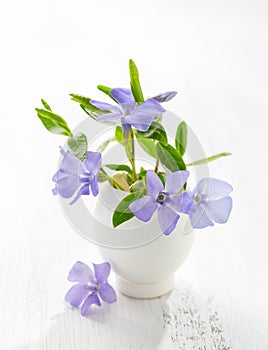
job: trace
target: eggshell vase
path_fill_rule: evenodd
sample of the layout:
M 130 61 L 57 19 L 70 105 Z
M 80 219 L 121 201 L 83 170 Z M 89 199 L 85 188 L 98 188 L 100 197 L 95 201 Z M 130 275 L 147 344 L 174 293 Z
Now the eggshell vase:
M 98 249 L 103 259 L 110 262 L 116 275 L 116 279 L 117 289 L 122 293 L 128 296 L 136 298 L 154 298 L 162 295 L 172 290 L 174 283 L 174 275 L 176 271 L 183 263 L 189 254 L 193 244 L 194 232 L 190 226 L 188 216 L 182 214 L 175 229 L 170 235 L 166 236 L 161 233 L 156 212 L 151 221 L 145 224 L 134 217 L 116 228 L 113 228 L 111 223 L 114 210 L 122 198 L 129 193 L 113 189 L 107 182 L 101 186 L 100 191 L 95 207 L 95 213 L 93 223 L 93 229 L 96 239 L 103 244 L 98 245 Z

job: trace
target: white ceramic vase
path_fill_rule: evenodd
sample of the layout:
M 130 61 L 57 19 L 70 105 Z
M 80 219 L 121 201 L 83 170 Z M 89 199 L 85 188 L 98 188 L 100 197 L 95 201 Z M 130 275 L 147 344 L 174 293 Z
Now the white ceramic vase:
M 109 184 L 106 183 L 101 185 L 100 192 L 95 207 L 95 214 L 93 228 L 96 239 L 100 242 L 106 242 L 98 246 L 99 251 L 103 259 L 110 262 L 116 275 L 116 279 L 117 289 L 122 293 L 128 296 L 136 298 L 152 298 L 160 296 L 170 291 L 174 285 L 174 275 L 176 271 L 183 263 L 189 254 L 193 243 L 194 233 L 190 226 L 188 217 L 182 214 L 174 231 L 168 236 L 163 235 L 160 230 L 156 212 L 150 222 L 144 223 L 135 218 L 132 219 L 115 228 L 112 227 L 111 220 L 113 211 L 119 202 L 128 193 L 113 189 Z

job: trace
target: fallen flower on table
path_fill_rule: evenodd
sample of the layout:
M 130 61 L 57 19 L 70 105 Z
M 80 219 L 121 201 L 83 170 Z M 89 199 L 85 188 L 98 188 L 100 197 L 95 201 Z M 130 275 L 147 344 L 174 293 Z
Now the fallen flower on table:
M 71 306 L 75 308 L 81 307 L 81 316 L 87 316 L 90 311 L 90 307 L 94 304 L 101 307 L 100 297 L 104 302 L 112 303 L 117 300 L 115 291 L 112 286 L 108 283 L 107 279 L 109 275 L 111 270 L 111 266 L 109 262 L 105 262 L 100 264 L 93 264 L 94 272 L 91 270 L 89 266 L 82 262 L 78 261 L 73 265 L 70 271 L 68 277 L 68 281 L 77 283 L 71 287 L 65 296 L 65 301 Z

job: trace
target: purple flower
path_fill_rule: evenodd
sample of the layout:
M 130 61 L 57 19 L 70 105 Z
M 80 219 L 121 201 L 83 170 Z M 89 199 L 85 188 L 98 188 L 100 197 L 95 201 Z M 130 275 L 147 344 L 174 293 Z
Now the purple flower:
M 147 196 L 139 199 L 133 202 L 129 205 L 129 208 L 134 215 L 139 219 L 145 222 L 149 221 L 156 210 L 158 210 L 158 220 L 162 231 L 165 235 L 169 235 L 175 228 L 180 217 L 179 212 L 188 214 L 192 201 L 187 191 L 180 193 L 189 175 L 189 171 L 178 171 L 166 175 L 166 181 L 165 188 L 156 173 L 152 170 L 148 170 L 146 175 L 147 189 Z
M 172 91 L 167 91 L 169 92 L 161 93 L 151 98 L 161 103 L 163 102 L 167 102 L 171 100 L 177 93 L 178 92 Z
M 81 195 L 90 195 L 90 188 L 94 197 L 98 194 L 98 172 L 100 168 L 101 164 L 101 154 L 97 152 L 87 152 L 87 157 L 84 163 L 77 158 L 68 151 L 66 152 L 60 147 L 63 158 L 59 170 L 55 174 L 52 179 L 55 183 L 55 187 L 52 191 L 54 195 L 58 194 L 64 198 L 71 198 L 75 194 L 76 194 L 74 198 L 70 204 L 74 203 L 78 200 Z
M 100 298 L 104 301 L 108 303 L 112 303 L 116 301 L 116 294 L 113 288 L 107 281 L 111 268 L 110 264 L 106 262 L 99 264 L 93 264 L 94 270 L 94 275 L 89 266 L 82 262 L 79 261 L 74 264 L 69 273 L 68 278 L 69 282 L 78 282 L 71 287 L 65 296 L 65 301 L 69 303 L 73 307 L 77 308 L 81 306 L 81 316 L 87 316 L 90 310 L 90 306 L 94 304 L 98 306 L 101 306 Z
M 202 228 L 214 225 L 213 221 L 221 224 L 226 223 L 229 217 L 232 207 L 232 198 L 228 194 L 233 190 L 231 185 L 223 181 L 217 179 L 211 178 L 204 178 L 198 183 L 192 192 L 191 195 L 193 202 L 192 207 L 189 214 L 191 222 L 192 227 L 197 228 Z
M 142 103 L 137 105 L 130 89 L 122 88 L 115 88 L 111 90 L 111 96 L 117 101 L 119 105 L 113 105 L 106 103 L 100 102 L 93 100 L 90 101 L 91 104 L 99 109 L 107 111 L 107 113 L 100 116 L 97 120 L 105 122 L 106 121 L 120 120 L 124 131 L 128 135 L 131 126 L 141 131 L 147 131 L 156 116 L 165 112 L 165 110 L 160 104 L 157 100 L 158 96 L 155 98 L 149 99 Z

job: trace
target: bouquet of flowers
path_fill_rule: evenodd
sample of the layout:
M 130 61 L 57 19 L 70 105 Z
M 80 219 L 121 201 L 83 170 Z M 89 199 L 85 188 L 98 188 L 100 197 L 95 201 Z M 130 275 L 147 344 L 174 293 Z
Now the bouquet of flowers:
M 107 181 L 112 187 L 126 192 L 125 196 L 117 206 L 111 219 L 114 227 L 135 217 L 144 222 L 149 222 L 156 211 L 162 234 L 169 235 L 175 229 L 181 213 L 188 215 L 193 228 L 202 228 L 214 225 L 214 222 L 222 224 L 227 222 L 232 208 L 232 200 L 229 195 L 232 190 L 232 186 L 224 181 L 209 177 L 201 179 L 191 192 L 187 186 L 187 181 L 190 174 L 188 168 L 215 160 L 231 153 L 221 153 L 211 157 L 186 164 L 184 160 L 187 144 L 187 124 L 183 121 L 177 126 L 174 145 L 168 139 L 166 131 L 161 122 L 165 110 L 163 105 L 176 96 L 176 91 L 170 91 L 145 99 L 140 83 L 138 70 L 134 62 L 130 59 L 129 63 L 130 81 L 130 88 L 112 88 L 101 85 L 96 86 L 111 99 L 112 103 L 100 102 L 90 98 L 75 94 L 70 94 L 72 100 L 78 103 L 86 114 L 95 121 L 111 125 L 115 128 L 114 137 L 108 139 L 99 147 L 98 152 L 89 151 L 87 136 L 83 133 L 73 134 L 65 120 L 59 115 L 54 113 L 48 103 L 42 99 L 43 109 L 36 108 L 37 115 L 47 130 L 54 134 L 67 136 L 68 151 L 61 148 L 62 160 L 59 168 L 53 177 L 55 185 L 52 193 L 70 199 L 70 204 L 74 204 L 82 196 L 91 194 L 96 197 L 99 192 L 98 183 Z M 102 164 L 102 153 L 110 142 L 117 142 L 124 148 L 129 164 Z M 151 169 L 137 168 L 135 156 L 135 148 L 137 144 L 151 157 L 155 159 L 155 166 Z M 109 169 L 115 172 L 113 176 L 109 176 Z

